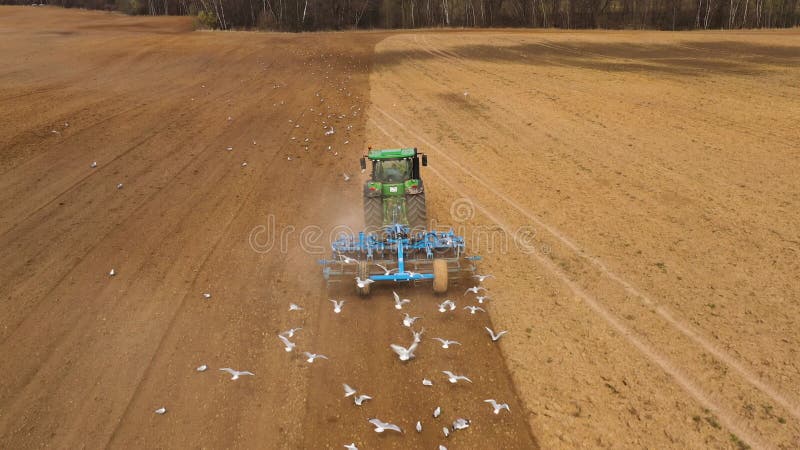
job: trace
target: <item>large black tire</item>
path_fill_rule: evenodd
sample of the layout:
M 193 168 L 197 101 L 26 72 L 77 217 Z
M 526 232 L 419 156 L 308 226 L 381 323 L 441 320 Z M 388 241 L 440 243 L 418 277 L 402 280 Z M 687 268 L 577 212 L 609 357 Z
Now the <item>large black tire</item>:
M 427 228 L 427 218 L 426 207 L 425 192 L 419 194 L 407 195 L 406 198 L 406 211 L 410 229 L 417 231 L 426 230 Z
M 377 232 L 381 230 L 383 226 L 383 209 L 381 197 L 370 197 L 364 196 L 364 218 L 367 231 L 372 232 Z
M 368 263 L 367 261 L 360 261 L 358 269 L 358 278 L 365 279 L 369 276 Z M 356 287 L 358 293 L 361 297 L 365 297 L 369 296 L 370 292 L 370 288 L 371 284 L 367 284 L 362 288 Z

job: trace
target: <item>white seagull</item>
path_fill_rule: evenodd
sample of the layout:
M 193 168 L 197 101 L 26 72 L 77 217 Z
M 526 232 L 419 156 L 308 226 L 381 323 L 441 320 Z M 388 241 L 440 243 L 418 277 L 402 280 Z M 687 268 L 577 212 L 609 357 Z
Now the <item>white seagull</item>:
M 402 433 L 402 429 L 398 426 L 390 423 L 384 422 L 379 419 L 378 418 L 369 419 L 369 421 L 375 428 L 375 433 L 381 433 L 388 430 L 396 431 Z
M 413 325 L 416 320 L 420 319 L 420 317 L 413 317 L 406 313 L 404 315 L 403 324 L 404 326 L 409 328 Z
M 166 408 L 164 407 L 163 407 L 156 409 L 154 412 L 157 414 L 162 415 L 166 413 Z
M 442 430 L 445 437 L 448 437 L 450 433 L 450 432 L 449 428 L 445 427 L 444 426 Z
M 229 368 L 221 368 L 220 371 L 224 371 L 232 375 L 231 380 L 236 380 L 240 378 L 238 377 L 245 375 L 254 376 L 254 374 L 248 371 L 239 371 Z
M 109 272 L 108 275 L 112 277 L 116 275 L 116 273 L 115 269 L 112 268 Z
M 422 384 L 426 386 L 432 386 L 433 384 L 434 383 L 430 380 L 426 378 L 425 377 L 422 381 Z
M 492 405 L 493 409 L 493 413 L 497 415 L 497 414 L 501 413 L 499 412 L 504 409 L 510 412 L 509 404 L 505 403 L 500 404 L 494 399 L 487 399 L 483 401 Z
M 441 338 L 436 337 L 432 339 L 438 340 L 442 344 L 442 348 L 447 349 L 448 349 L 450 345 L 461 345 L 459 341 L 449 340 Z
M 330 299 L 334 306 L 334 313 L 338 314 L 341 313 L 342 307 L 345 301 L 346 300 L 341 300 L 337 302 L 336 300 L 332 299 Z
M 477 296 L 476 299 L 480 305 L 484 303 L 484 301 L 490 300 L 492 298 L 489 296 Z
M 448 377 L 448 381 L 453 384 L 457 383 L 460 380 L 464 380 L 469 382 L 472 383 L 472 382 L 468 377 L 460 375 L 457 375 L 450 371 L 442 371 L 442 373 L 446 374 Z
M 309 363 L 313 363 L 315 359 L 321 358 L 325 360 L 330 359 L 324 355 L 311 353 L 309 352 L 304 352 L 304 354 L 307 358 L 307 362 Z
M 300 306 L 294 303 L 290 303 L 289 307 L 289 311 L 299 311 L 304 309 Z
M 123 187 L 123 183 L 118 183 L 120 184 L 117 184 L 116 188 L 118 189 L 122 189 Z
M 351 258 L 345 255 L 340 254 L 339 256 L 343 263 L 348 264 L 358 264 L 359 262 L 358 260 Z
M 281 334 L 278 335 L 278 336 L 280 340 L 284 343 L 285 349 L 286 352 L 290 352 L 294 349 L 296 344 L 292 342 L 285 336 Z
M 412 332 L 413 340 L 413 341 L 415 344 L 421 342 L 421 336 L 424 332 L 424 327 L 422 330 L 418 331 L 418 332 L 412 329 L 413 330 L 409 330 Z
M 342 174 L 345 182 L 349 181 L 351 178 L 350 174 L 344 173 Z
M 495 332 L 491 329 L 487 327 L 485 327 L 485 328 L 490 335 L 493 342 L 496 342 L 505 334 L 509 332 L 507 330 L 501 331 L 495 334 Z
M 441 407 L 439 406 L 437 406 L 433 412 L 433 416 L 434 418 L 438 418 L 440 416 L 441 412 Z
M 415 427 L 417 432 L 422 432 L 422 426 L 421 421 L 417 421 L 416 423 L 416 427 Z
M 349 450 L 358 450 L 358 447 L 353 443 L 349 444 L 344 445 L 345 448 Z
M 97 166 L 97 162 L 95 161 L 93 161 L 90 165 L 91 168 L 96 168 Z
M 414 358 L 414 351 L 416 350 L 418 343 L 414 342 L 410 347 L 406 348 L 399 345 L 394 344 L 390 344 L 390 348 L 396 353 L 397 353 L 401 361 L 406 361 L 410 359 Z
M 207 370 L 207 365 L 200 365 L 202 366 L 198 366 L 196 369 L 197 372 L 203 372 Z
M 205 299 L 209 299 L 213 296 L 209 293 L 207 292 L 202 294 Z
M 363 280 L 359 277 L 355 278 L 358 288 L 364 288 L 370 284 L 374 282 L 375 281 L 368 278 Z
M 482 308 L 477 306 L 473 306 L 469 305 L 471 306 L 465 306 L 464 309 L 470 310 L 470 313 L 474 315 L 476 312 L 477 311 L 485 312 L 486 311 Z
M 438 306 L 438 310 L 443 313 L 447 311 L 448 309 L 452 311 L 456 309 L 456 307 L 455 303 L 451 300 L 445 300 L 444 302 L 439 305 Z
M 470 292 L 477 294 L 480 292 L 478 291 L 487 291 L 487 289 L 481 286 L 474 286 L 470 288 L 469 288 L 466 290 L 464 295 L 465 295 Z
M 487 279 L 489 278 L 493 278 L 493 275 L 489 274 L 485 275 L 481 275 L 477 274 L 472 277 L 478 279 L 478 282 L 481 283 Z
M 297 327 L 299 328 L 292 328 L 286 331 L 279 333 L 281 335 L 285 336 L 289 338 L 293 337 L 298 331 L 302 330 L 302 327 Z
M 354 395 L 357 391 L 346 383 L 343 383 L 343 387 L 345 392 L 345 397 L 348 397 Z
M 354 397 L 354 403 L 358 406 L 362 406 L 363 402 L 372 399 L 372 397 L 367 395 L 362 394 L 356 397 Z
M 471 421 L 468 419 L 459 418 L 454 421 L 452 426 L 454 430 L 461 430 L 465 429 L 469 427 Z
M 381 264 L 377 263 L 375 263 L 375 265 L 381 268 L 385 272 L 384 275 L 389 275 L 393 272 L 398 270 L 397 268 L 389 269 L 385 266 Z
M 393 294 L 395 302 L 395 309 L 400 310 L 402 309 L 402 305 L 406 303 L 410 303 L 412 301 L 409 299 L 401 299 L 399 295 L 394 291 L 393 290 Z

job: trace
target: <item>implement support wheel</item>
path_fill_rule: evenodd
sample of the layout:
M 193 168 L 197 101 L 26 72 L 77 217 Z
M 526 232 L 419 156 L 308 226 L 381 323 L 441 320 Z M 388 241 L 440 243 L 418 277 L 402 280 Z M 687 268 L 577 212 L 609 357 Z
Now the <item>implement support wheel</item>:
M 448 288 L 448 274 L 447 261 L 442 259 L 433 259 L 433 272 L 434 276 L 433 285 L 433 289 L 434 293 L 440 294 L 446 292 Z
M 368 278 L 369 274 L 368 265 L 367 261 L 360 261 L 358 269 L 358 277 L 363 280 Z M 368 284 L 364 287 L 360 289 L 357 285 L 357 291 L 360 296 L 364 297 L 369 296 L 370 292 L 370 284 Z

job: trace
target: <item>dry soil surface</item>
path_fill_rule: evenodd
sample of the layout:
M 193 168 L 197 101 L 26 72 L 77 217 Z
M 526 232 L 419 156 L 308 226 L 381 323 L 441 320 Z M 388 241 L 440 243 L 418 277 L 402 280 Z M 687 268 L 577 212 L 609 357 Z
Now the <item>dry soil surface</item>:
M 546 33 L 503 31 L 483 33 L 312 33 L 300 35 L 196 32 L 184 18 L 131 18 L 107 13 L 4 6 L 0 11 L 0 418 L 0 447 L 338 448 L 353 441 L 362 448 L 399 448 L 674 447 L 797 447 L 800 443 L 798 337 L 798 115 L 800 33 Z M 425 172 L 431 217 L 437 226 L 455 226 L 485 258 L 482 270 L 491 272 L 489 314 L 438 314 L 428 285 L 399 287 L 426 332 L 416 359 L 402 365 L 387 346 L 412 340 L 387 286 L 377 288 L 369 301 L 357 298 L 350 282 L 327 288 L 317 265 L 338 225 L 360 228 L 361 187 L 356 161 L 367 146 L 415 145 L 431 156 Z M 366 420 L 372 416 L 399 424 L 404 434 L 375 434 Z M 360 408 L 343 396 L 342 382 L 375 397 Z M 445 438 L 440 429 L 459 416 L 472 419 L 472 427 Z M 297 326 L 296 352 L 285 353 L 276 334 Z M 465 373 L 474 383 L 449 385 L 440 370 Z M 509 402 L 512 413 L 494 416 L 485 398 Z M 483 326 L 511 330 L 497 345 L 489 340 Z M 231 381 L 222 367 L 253 371 L 254 376 Z M 461 285 L 449 294 L 462 306 L 474 302 Z M 458 339 L 463 345 L 444 350 L 431 337 Z M 301 351 L 321 352 L 331 359 L 306 363 Z M 346 299 L 343 313 L 334 315 L 329 297 Z M 305 309 L 289 312 L 291 301 Z

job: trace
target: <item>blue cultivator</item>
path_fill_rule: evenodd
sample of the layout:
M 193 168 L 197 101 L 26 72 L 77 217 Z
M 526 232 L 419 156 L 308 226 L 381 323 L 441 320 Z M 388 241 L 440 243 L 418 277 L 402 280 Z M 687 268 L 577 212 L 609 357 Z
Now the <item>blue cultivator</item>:
M 392 225 L 386 227 L 383 236 L 361 232 L 356 236 L 343 236 L 332 243 L 333 256 L 331 260 L 321 260 L 324 278 L 330 282 L 343 279 L 355 283 L 359 294 L 368 295 L 370 291 L 370 284 L 377 281 L 414 282 L 432 280 L 434 293 L 446 292 L 449 279 L 458 278 L 459 274 L 466 271 L 472 272 L 476 271 L 475 262 L 481 258 L 477 256 L 464 257 L 465 246 L 463 237 L 455 235 L 453 231 L 444 232 L 426 231 L 412 233 L 405 225 Z

